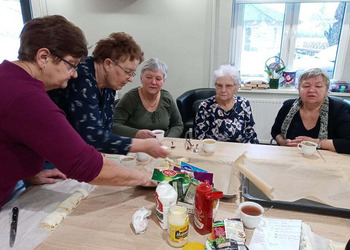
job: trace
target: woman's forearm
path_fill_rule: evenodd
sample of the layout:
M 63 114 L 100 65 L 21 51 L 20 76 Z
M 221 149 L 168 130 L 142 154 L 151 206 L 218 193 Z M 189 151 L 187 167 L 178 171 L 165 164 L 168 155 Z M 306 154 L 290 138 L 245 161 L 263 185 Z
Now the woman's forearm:
M 151 173 L 143 172 L 133 168 L 129 168 L 122 165 L 108 158 L 104 158 L 103 162 L 103 166 L 100 173 L 94 180 L 89 183 L 96 185 L 119 186 L 138 186 L 136 185 L 145 186 L 155 186 L 156 184 L 151 179 Z

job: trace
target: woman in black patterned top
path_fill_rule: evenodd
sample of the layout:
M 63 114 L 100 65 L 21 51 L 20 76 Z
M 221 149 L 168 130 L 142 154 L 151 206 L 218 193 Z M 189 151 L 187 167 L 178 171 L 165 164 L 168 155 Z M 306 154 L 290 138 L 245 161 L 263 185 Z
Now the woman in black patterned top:
M 201 103 L 197 112 L 195 121 L 196 125 L 195 130 L 195 135 L 197 139 L 204 139 L 209 138 L 221 141 L 249 143 L 258 143 L 257 135 L 254 129 L 255 122 L 254 121 L 249 101 L 241 97 L 236 95 L 239 87 L 239 75 L 237 70 L 231 65 L 221 65 L 218 69 L 214 71 L 214 80 L 216 91 L 216 95 L 208 98 Z

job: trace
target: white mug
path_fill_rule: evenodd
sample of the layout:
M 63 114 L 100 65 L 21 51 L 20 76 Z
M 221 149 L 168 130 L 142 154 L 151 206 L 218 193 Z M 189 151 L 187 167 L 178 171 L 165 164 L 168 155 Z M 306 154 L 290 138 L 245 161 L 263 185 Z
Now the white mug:
M 160 141 L 163 141 L 164 137 L 165 130 L 164 132 L 164 130 L 156 129 L 158 130 L 153 130 L 152 133 L 155 134 L 156 138 Z
M 213 153 L 215 151 L 216 141 L 217 140 L 211 139 L 204 139 L 203 142 L 203 150 L 207 153 Z
M 264 211 L 263 207 L 259 204 L 254 202 L 246 201 L 248 202 L 244 202 L 239 205 L 240 217 L 243 223 L 243 224 L 246 228 L 250 228 L 252 229 L 258 226 L 263 215 Z
M 310 141 L 302 141 L 302 142 L 298 144 L 298 149 L 302 151 L 302 153 L 306 156 L 311 156 L 316 152 L 317 144 L 317 143 Z

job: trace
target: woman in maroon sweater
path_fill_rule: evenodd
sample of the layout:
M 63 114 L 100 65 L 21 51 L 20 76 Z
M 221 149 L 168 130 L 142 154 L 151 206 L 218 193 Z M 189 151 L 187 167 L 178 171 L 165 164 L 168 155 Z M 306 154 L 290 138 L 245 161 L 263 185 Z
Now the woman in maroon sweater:
M 152 186 L 156 184 L 150 179 L 150 174 L 124 167 L 112 160 L 105 158 L 91 146 L 85 143 L 76 131 L 71 127 L 62 111 L 50 99 L 46 91 L 57 88 L 65 88 L 69 79 L 73 77 L 77 77 L 76 66 L 82 58 L 87 56 L 87 44 L 83 32 L 62 16 L 55 15 L 34 19 L 26 23 L 20 35 L 21 43 L 19 50 L 18 61 L 10 62 L 5 60 L 0 66 L 0 188 L 0 208 L 6 202 L 17 182 L 23 179 L 29 179 L 33 184 L 54 183 L 54 177 L 69 178 L 94 184 L 109 185 L 133 185 Z M 160 144 L 153 150 L 155 157 L 165 157 L 168 153 Z M 50 162 L 58 169 L 41 171 L 45 160 Z M 136 147 L 148 147 L 140 142 Z

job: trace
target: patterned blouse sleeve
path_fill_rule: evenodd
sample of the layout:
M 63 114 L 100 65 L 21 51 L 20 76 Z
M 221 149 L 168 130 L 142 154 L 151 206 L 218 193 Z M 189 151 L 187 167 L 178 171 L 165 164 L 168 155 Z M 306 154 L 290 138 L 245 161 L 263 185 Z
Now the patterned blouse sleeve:
M 198 110 L 196 114 L 195 121 L 195 138 L 200 140 L 205 139 L 207 133 L 209 129 L 209 122 L 208 117 L 210 117 L 210 115 L 207 110 L 208 103 L 205 101 L 203 101 L 199 106 Z
M 245 119 L 246 121 L 246 125 L 244 131 L 244 141 L 242 142 L 246 143 L 250 142 L 251 143 L 258 143 L 258 140 L 257 135 L 254 129 L 254 126 L 255 124 L 250 103 L 248 100 L 245 100 L 242 104 L 244 103 L 244 107 L 246 115 Z
M 111 128 L 112 130 L 113 121 L 112 117 L 113 113 L 112 106 L 107 102 L 103 104 L 104 106 L 100 107 L 100 102 L 97 88 L 97 93 L 90 79 L 82 79 L 79 81 L 73 82 L 70 87 L 70 93 L 68 97 L 68 117 L 73 126 L 87 143 L 94 146 L 98 151 L 106 153 L 125 154 L 130 150 L 131 142 L 131 138 L 123 137 L 112 133 Z M 102 113 L 105 112 L 107 117 L 104 118 L 101 113 L 100 109 L 104 109 Z M 112 95 L 107 98 L 113 98 Z M 113 100 L 109 101 L 113 103 Z

